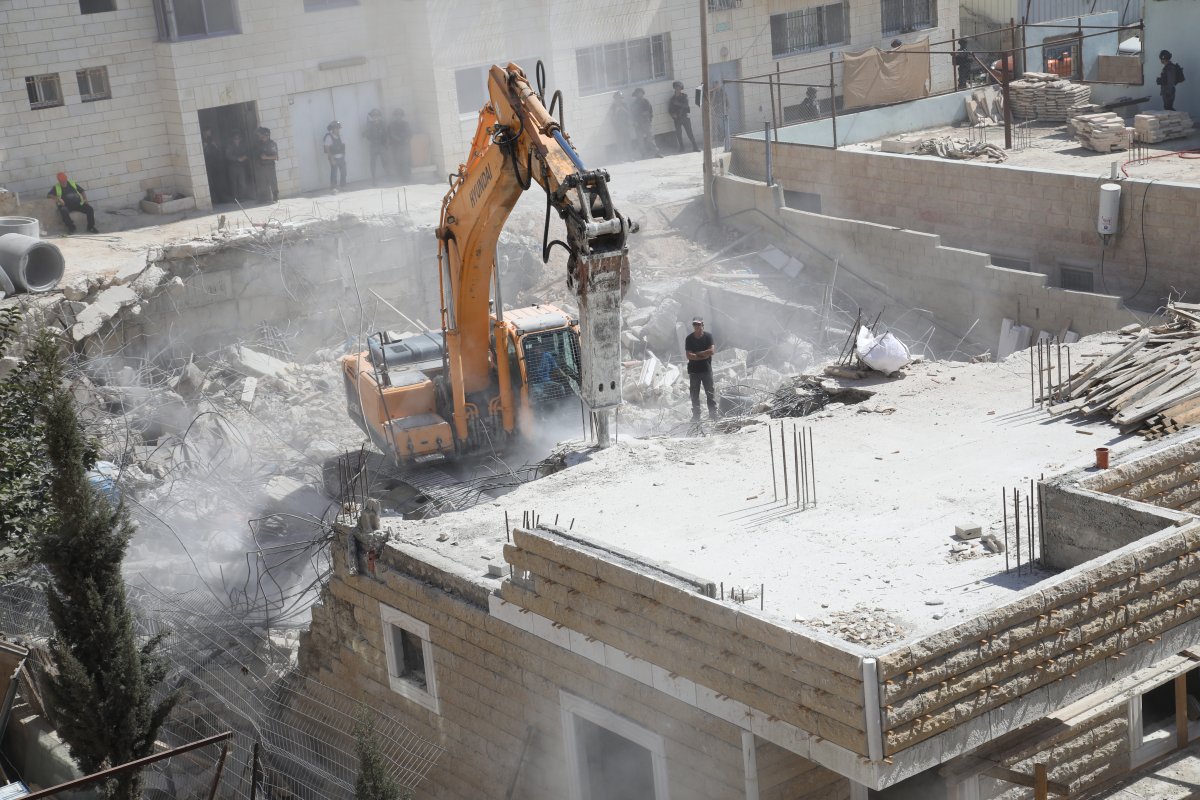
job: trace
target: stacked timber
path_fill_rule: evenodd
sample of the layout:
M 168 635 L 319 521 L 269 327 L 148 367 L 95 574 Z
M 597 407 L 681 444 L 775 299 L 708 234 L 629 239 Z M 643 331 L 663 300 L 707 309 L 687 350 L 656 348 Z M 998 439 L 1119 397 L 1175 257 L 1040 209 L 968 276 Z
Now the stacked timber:
M 1066 385 L 1055 387 L 1050 398 L 1062 400 L 1050 408 L 1053 415 L 1077 413 L 1087 416 L 1105 415 L 1121 428 L 1122 434 L 1137 432 L 1148 438 L 1158 438 L 1200 421 L 1200 304 L 1168 303 L 1167 312 L 1174 320 L 1164 325 L 1148 328 L 1133 325 L 1121 331 L 1132 339 L 1119 351 L 1071 375 Z
M 1188 112 L 1176 111 L 1155 110 L 1134 115 L 1134 127 L 1139 141 L 1147 143 L 1158 143 L 1169 139 L 1186 137 L 1191 134 L 1193 127 L 1193 122 Z
M 1070 117 L 1069 124 L 1079 142 L 1086 148 L 1103 153 L 1116 149 L 1124 149 L 1127 145 L 1126 127 L 1122 118 L 1117 114 L 1110 112 L 1079 114 Z

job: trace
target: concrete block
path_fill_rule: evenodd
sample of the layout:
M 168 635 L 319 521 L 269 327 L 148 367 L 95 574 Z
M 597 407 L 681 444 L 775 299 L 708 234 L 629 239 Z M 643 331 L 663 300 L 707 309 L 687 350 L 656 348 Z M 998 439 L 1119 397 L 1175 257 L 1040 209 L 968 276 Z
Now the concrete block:
M 972 523 L 964 525 L 956 525 L 954 536 L 960 540 L 971 540 L 980 538 L 982 531 L 981 525 Z

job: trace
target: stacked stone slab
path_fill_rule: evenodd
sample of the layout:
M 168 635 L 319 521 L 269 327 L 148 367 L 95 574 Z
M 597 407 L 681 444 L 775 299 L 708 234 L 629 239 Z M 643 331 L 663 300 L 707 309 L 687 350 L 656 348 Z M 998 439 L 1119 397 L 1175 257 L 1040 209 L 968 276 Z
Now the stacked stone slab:
M 1064 121 L 1075 107 L 1086 104 L 1090 101 L 1090 86 L 1076 84 L 1059 77 L 1042 73 L 1026 73 L 1021 79 L 1013 81 L 1009 84 L 1009 95 L 1014 113 L 1019 117 L 1027 119 L 1033 118 L 1054 121 Z
M 1078 140 L 1085 148 L 1104 153 L 1117 149 L 1125 149 L 1127 145 L 1126 127 L 1122 118 L 1117 114 L 1110 112 L 1075 115 L 1069 119 L 1069 124 Z
M 1134 119 L 1134 126 L 1138 140 L 1147 143 L 1155 143 L 1170 139 L 1185 137 L 1191 134 L 1193 127 L 1193 122 L 1188 113 L 1181 111 L 1175 111 L 1153 110 L 1136 115 Z

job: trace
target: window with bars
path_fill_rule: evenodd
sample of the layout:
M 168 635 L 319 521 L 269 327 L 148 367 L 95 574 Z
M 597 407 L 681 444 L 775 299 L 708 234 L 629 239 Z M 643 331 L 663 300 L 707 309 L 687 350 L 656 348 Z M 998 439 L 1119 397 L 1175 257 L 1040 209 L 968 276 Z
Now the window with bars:
M 1090 269 L 1060 266 L 1060 289 L 1085 292 L 1094 292 L 1094 273 Z
M 59 76 L 55 74 L 34 75 L 25 77 L 26 86 L 31 109 L 40 109 L 61 106 L 63 105 L 63 96 Z
M 576 50 L 576 56 L 580 95 L 600 93 L 639 84 L 668 79 L 672 76 L 670 34 L 666 33 Z
M 77 82 L 82 102 L 89 102 L 111 98 L 111 91 L 106 67 L 98 67 L 80 70 L 76 72 Z
M 904 33 L 926 28 L 937 27 L 937 0 L 881 0 L 881 8 L 883 25 L 882 35 L 890 35 Z
M 304 0 L 304 8 L 306 12 L 316 11 L 334 8 L 359 5 L 359 0 Z
M 116 10 L 115 0 L 79 0 L 80 10 L 81 14 L 88 14 L 108 12 Z
M 743 0 L 708 0 L 708 9 L 711 11 L 716 11 L 729 10 L 742 7 Z
M 241 33 L 235 0 L 155 0 L 155 10 L 160 40 L 176 41 L 221 35 Z
M 848 3 L 842 2 L 771 15 L 770 19 L 772 54 L 776 57 L 818 49 L 848 42 Z

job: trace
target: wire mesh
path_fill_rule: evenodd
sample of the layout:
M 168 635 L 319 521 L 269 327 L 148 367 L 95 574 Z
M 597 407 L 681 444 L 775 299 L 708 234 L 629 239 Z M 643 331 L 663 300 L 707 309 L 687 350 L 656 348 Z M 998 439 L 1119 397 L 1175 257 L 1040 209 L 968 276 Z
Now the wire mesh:
M 181 699 L 158 737 L 167 748 L 179 746 L 229 729 L 234 732 L 218 795 L 222 798 L 285 797 L 309 800 L 353 797 L 358 765 L 354 725 L 365 708 L 356 700 L 299 673 L 293 660 L 294 649 L 251 629 L 202 591 L 166 594 L 145 583 L 133 583 L 127 593 L 143 636 L 168 631 L 161 653 L 171 667 L 160 692 L 181 691 Z M 399 721 L 376 708 L 369 712 L 373 717 L 375 737 L 392 777 L 407 790 L 414 791 L 437 761 L 444 749 L 416 734 Z M 24 582 L 0 585 L 0 623 L 9 635 L 38 641 L 52 633 L 41 590 Z M 206 796 L 212 777 L 212 759 L 206 756 L 189 759 L 174 758 L 156 765 L 146 776 L 147 794 L 176 797 Z

